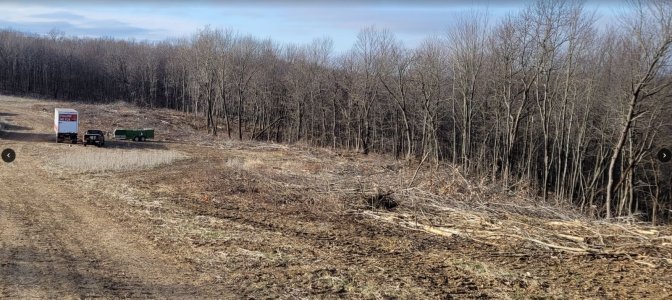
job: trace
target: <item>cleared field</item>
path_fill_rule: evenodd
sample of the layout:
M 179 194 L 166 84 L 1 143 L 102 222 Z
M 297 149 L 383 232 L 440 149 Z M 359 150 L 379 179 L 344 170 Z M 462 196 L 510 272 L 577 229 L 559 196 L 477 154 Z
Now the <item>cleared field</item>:
M 64 298 L 90 297 L 173 298 L 345 298 L 368 299 L 391 298 L 491 298 L 504 299 L 539 298 L 641 298 L 664 299 L 672 297 L 672 227 L 651 227 L 631 222 L 610 223 L 584 219 L 580 213 L 561 206 L 540 204 L 522 188 L 518 192 L 503 191 L 487 179 L 466 178 L 450 165 L 430 167 L 380 156 L 294 146 L 234 141 L 202 135 L 194 129 L 199 123 L 170 110 L 141 113 L 139 109 L 122 104 L 96 106 L 56 103 L 0 96 L 0 113 L 6 113 L 3 122 L 14 126 L 12 131 L 0 134 L 0 141 L 17 149 L 18 159 L 11 165 L 0 165 L 0 193 L 0 296 L 11 298 L 41 297 Z M 156 143 L 112 143 L 109 149 L 55 144 L 49 135 L 50 109 L 64 104 L 79 108 L 84 128 L 108 128 L 120 125 L 157 127 Z
M 186 156 L 180 152 L 169 150 L 132 150 L 110 149 L 97 149 L 77 147 L 56 155 L 53 161 L 58 170 L 66 169 L 87 172 L 122 171 L 135 171 L 170 164 L 178 160 L 186 158 Z

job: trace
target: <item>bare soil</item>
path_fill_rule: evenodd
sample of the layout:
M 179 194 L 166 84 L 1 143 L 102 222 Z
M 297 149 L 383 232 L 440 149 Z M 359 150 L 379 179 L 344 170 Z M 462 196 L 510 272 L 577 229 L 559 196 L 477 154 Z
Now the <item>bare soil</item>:
M 202 121 L 171 110 L 147 110 L 124 104 L 94 105 L 44 101 L 0 96 L 0 148 L 13 148 L 17 153 L 16 162 L 0 165 L 0 298 L 277 298 L 434 299 L 467 298 L 526 299 L 531 298 L 672 299 L 672 229 L 668 226 L 651 227 L 633 222 L 598 222 L 560 205 L 540 205 L 520 187 L 515 191 L 503 191 L 493 182 L 464 177 L 450 165 L 431 167 L 381 156 L 306 147 L 233 140 L 205 135 L 198 130 Z M 155 127 L 158 139 L 149 143 L 109 141 L 106 148 L 55 143 L 51 128 L 55 106 L 80 110 L 81 128 L 111 130 L 115 127 Z M 106 159 L 123 164 L 137 157 L 172 155 L 170 160 L 158 159 L 154 163 L 111 168 L 109 162 L 98 168 L 77 168 L 77 159 L 58 159 L 76 152 L 107 153 Z

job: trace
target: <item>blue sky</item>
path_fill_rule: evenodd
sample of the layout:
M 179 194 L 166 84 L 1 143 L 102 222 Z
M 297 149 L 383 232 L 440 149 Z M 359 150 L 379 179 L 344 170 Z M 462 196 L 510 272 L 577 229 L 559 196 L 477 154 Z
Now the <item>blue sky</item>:
M 337 1 L 315 0 L 273 1 L 269 0 L 249 1 L 127 1 L 102 1 L 98 0 L 80 1 L 0 1 L 0 27 L 40 34 L 45 34 L 55 28 L 70 36 L 97 37 L 102 36 L 129 39 L 158 41 L 168 38 L 187 36 L 206 26 L 217 28 L 229 28 L 241 34 L 248 34 L 261 38 L 270 37 L 279 43 L 308 43 L 316 38 L 329 37 L 334 41 L 334 50 L 340 52 L 351 48 L 360 29 L 370 26 L 389 29 L 409 47 L 414 47 L 427 36 L 443 34 L 457 15 L 476 9 L 486 9 L 494 22 L 508 13 L 518 11 L 526 6 L 527 1 L 485 1 L 469 0 L 445 1 L 431 0 L 409 1 L 357 1 L 353 0 Z M 612 23 L 622 1 L 586 1 L 585 9 L 597 11 L 601 24 Z

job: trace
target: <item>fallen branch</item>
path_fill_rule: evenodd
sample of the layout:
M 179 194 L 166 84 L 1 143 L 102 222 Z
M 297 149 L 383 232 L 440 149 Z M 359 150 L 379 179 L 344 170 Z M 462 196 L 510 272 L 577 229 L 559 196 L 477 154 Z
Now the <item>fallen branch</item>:
M 532 238 L 527 238 L 515 235 L 506 235 L 508 236 L 517 238 L 533 242 L 546 247 L 553 249 L 562 250 L 566 251 L 581 254 L 598 253 L 602 252 L 600 250 L 586 247 L 584 248 L 569 247 L 558 245 L 548 243 Z
M 569 235 L 559 233 L 555 233 L 554 236 L 564 239 L 572 241 L 579 243 L 583 243 L 585 242 L 585 238 L 583 237 L 581 237 Z
M 652 263 L 640 260 L 636 260 L 633 262 L 640 264 L 651 267 L 651 268 L 655 268 L 658 266 Z
M 416 169 L 412 178 L 407 187 L 408 188 L 410 188 L 415 180 L 419 170 L 423 164 L 427 157 L 429 153 L 426 153 L 423 157 L 421 161 Z

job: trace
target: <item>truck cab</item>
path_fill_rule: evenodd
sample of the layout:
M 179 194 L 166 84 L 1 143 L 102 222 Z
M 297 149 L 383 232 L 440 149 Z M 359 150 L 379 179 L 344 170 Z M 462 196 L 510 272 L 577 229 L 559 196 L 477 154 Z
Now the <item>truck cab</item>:
M 95 145 L 99 147 L 100 147 L 104 146 L 105 142 L 104 132 L 101 130 L 88 130 L 85 132 L 84 139 L 84 145 Z

